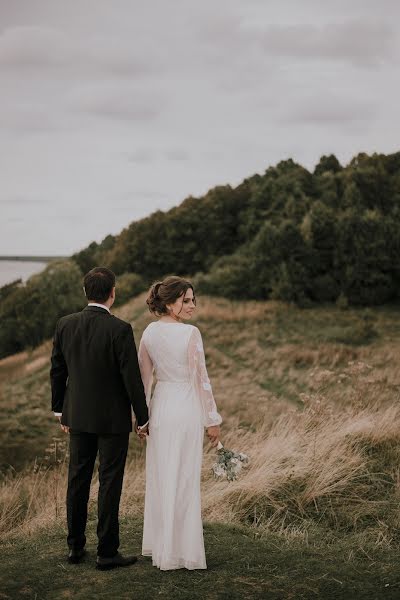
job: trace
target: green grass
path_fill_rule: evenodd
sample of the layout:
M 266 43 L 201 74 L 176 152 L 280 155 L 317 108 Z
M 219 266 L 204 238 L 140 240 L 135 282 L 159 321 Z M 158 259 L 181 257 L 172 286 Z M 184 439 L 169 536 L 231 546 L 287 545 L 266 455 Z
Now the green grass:
M 400 576 L 398 572 L 398 554 L 378 547 L 365 549 L 356 537 L 306 545 L 295 540 L 290 542 L 284 541 L 276 534 L 260 539 L 253 529 L 212 524 L 205 524 L 205 539 L 208 569 L 203 571 L 182 570 L 163 572 L 152 566 L 151 559 L 140 557 L 138 563 L 132 567 L 106 572 L 99 572 L 94 568 L 96 552 L 95 520 L 93 514 L 88 528 L 87 556 L 84 563 L 70 566 L 66 561 L 65 533 L 60 524 L 24 539 L 17 539 L 2 548 L 2 567 L 0 575 L 0 599 L 13 599 L 58 600 L 63 597 L 86 600 L 107 598 L 152 600 L 158 598 L 181 600 L 207 599 L 296 600 L 318 598 L 325 600 L 398 599 L 400 595 Z M 141 521 L 125 519 L 121 523 L 121 552 L 139 554 L 141 539 Z
M 299 394 L 305 390 L 304 386 L 293 386 L 288 385 L 288 381 L 269 378 L 260 383 L 261 388 L 270 392 L 278 398 L 284 398 L 291 401 L 294 405 L 298 406 L 302 406 Z M 289 388 L 294 387 L 294 390 Z
M 50 398 L 49 364 L 28 375 L 14 377 L 11 381 L 3 383 L 0 422 L 0 470 L 10 464 L 17 471 L 29 461 L 33 461 L 35 457 L 44 455 L 53 435 L 59 435 L 59 429 L 55 427 L 55 420 L 50 410 Z

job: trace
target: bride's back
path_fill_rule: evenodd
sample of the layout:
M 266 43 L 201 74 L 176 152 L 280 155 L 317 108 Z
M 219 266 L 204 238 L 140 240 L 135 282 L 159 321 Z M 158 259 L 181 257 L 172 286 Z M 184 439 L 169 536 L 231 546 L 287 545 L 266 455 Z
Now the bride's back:
M 190 377 L 189 370 L 189 363 L 188 350 L 189 340 L 194 328 L 192 325 L 181 323 L 176 323 L 160 321 L 150 323 L 143 333 L 143 339 L 153 364 L 157 381 L 188 381 Z

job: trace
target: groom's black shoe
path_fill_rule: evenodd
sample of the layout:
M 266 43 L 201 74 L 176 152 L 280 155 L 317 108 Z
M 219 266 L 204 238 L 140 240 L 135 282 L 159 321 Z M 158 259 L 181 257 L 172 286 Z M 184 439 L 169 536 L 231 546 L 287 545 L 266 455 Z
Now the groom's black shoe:
M 96 564 L 96 568 L 100 570 L 108 570 L 113 569 L 119 567 L 124 567 L 132 565 L 137 562 L 137 556 L 131 556 L 125 557 L 118 553 L 116 555 L 110 558 L 104 558 L 97 556 Z
M 72 564 L 76 564 L 80 563 L 86 554 L 86 550 L 84 549 L 78 549 L 80 550 L 74 549 L 70 549 L 69 551 L 68 558 L 68 562 Z

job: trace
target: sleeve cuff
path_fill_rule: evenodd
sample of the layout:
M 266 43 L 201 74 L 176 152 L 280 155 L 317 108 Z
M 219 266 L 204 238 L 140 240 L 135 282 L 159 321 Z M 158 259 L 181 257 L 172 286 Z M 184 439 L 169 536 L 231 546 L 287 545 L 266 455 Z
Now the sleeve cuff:
M 147 421 L 144 425 L 138 426 L 137 427 L 138 430 L 141 430 L 147 427 L 149 423 L 149 421 Z
M 57 416 L 62 416 L 62 413 L 58 412 L 54 412 L 54 416 L 59 417 Z

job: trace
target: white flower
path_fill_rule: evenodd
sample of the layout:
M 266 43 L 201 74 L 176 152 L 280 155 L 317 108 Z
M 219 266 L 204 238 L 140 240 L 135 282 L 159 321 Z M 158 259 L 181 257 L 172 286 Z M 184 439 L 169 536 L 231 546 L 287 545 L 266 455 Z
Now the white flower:
M 246 454 L 233 451 L 222 447 L 218 452 L 218 461 L 212 467 L 213 474 L 217 478 L 227 479 L 229 481 L 233 481 L 237 479 L 238 475 L 241 471 L 244 463 L 248 462 L 248 458 Z
M 222 465 L 217 465 L 219 464 L 215 463 L 212 468 L 212 469 L 214 473 L 215 477 L 226 478 L 226 472 Z

